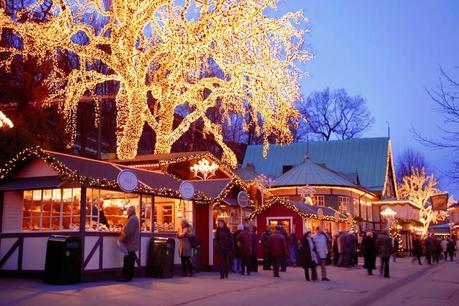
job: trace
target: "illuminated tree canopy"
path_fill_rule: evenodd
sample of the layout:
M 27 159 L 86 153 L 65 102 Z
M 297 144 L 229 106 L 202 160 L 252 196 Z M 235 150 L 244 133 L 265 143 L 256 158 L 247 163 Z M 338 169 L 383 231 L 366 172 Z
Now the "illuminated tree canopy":
M 411 175 L 403 177 L 403 181 L 399 188 L 399 193 L 401 196 L 410 200 L 417 204 L 420 208 L 420 221 L 422 224 L 422 235 L 427 235 L 430 224 L 446 219 L 446 213 L 442 211 L 434 211 L 431 205 L 426 205 L 431 196 L 441 193 L 436 187 L 438 183 L 433 175 L 427 175 L 424 168 L 413 168 L 411 171 Z
M 45 105 L 59 100 L 59 108 L 65 118 L 72 146 L 76 136 L 76 112 L 82 97 L 93 96 L 97 104 L 98 98 L 94 90 L 97 85 L 111 80 L 120 83 L 115 99 L 117 110 L 117 156 L 122 159 L 134 158 L 144 125 L 150 126 L 156 133 L 155 153 L 168 153 L 175 142 L 198 120 L 202 120 L 205 134 L 212 134 L 223 150 L 223 159 L 233 165 L 237 164 L 235 156 L 223 140 L 221 123 L 211 121 L 207 113 L 210 108 L 217 108 L 226 122 L 231 122 L 232 115 L 245 118 L 244 130 L 253 125 L 258 135 L 263 135 L 266 154 L 269 136 L 273 136 L 279 143 L 292 141 L 289 126 L 298 115 L 292 104 L 300 98 L 298 78 L 303 74 L 297 65 L 310 59 L 310 55 L 303 49 L 306 21 L 301 12 L 290 12 L 278 18 L 270 18 L 265 12 L 276 8 L 277 0 L 104 0 L 57 0 L 52 2 L 49 18 L 43 23 L 28 22 L 26 17 L 37 12 L 42 5 L 49 5 L 49 1 L 39 1 L 11 18 L 0 10 L 0 30 L 11 29 L 23 42 L 23 49 L 1 48 L 0 52 L 8 54 L 8 59 L 0 64 L 8 66 L 15 55 L 34 56 L 39 62 L 52 57 L 55 68 L 47 80 L 50 92 Z M 79 61 L 78 67 L 67 74 L 59 68 L 59 58 L 65 52 L 75 54 Z M 104 63 L 109 69 L 110 73 L 100 73 L 93 67 L 98 63 Z M 174 116 L 178 111 L 184 119 L 174 126 Z

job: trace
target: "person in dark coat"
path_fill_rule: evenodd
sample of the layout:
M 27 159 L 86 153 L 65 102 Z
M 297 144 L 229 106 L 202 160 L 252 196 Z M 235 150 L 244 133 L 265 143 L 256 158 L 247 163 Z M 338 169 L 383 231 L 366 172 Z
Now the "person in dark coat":
M 437 238 L 433 237 L 433 249 L 432 253 L 433 257 L 433 262 L 438 264 L 439 262 L 441 251 L 441 241 Z
M 240 272 L 241 270 L 241 255 L 240 248 L 237 242 L 237 238 L 239 234 L 242 231 L 243 227 L 241 223 L 237 228 L 236 231 L 234 231 L 232 235 L 233 239 L 233 247 L 234 245 L 233 252 L 233 267 L 232 271 L 235 272 Z
M 357 254 L 357 240 L 355 236 L 355 233 L 351 232 L 347 235 L 346 240 L 347 245 L 348 243 L 349 253 L 349 261 L 348 265 L 353 267 L 358 265 L 357 262 L 358 259 Z
M 417 236 L 416 236 L 413 241 L 413 263 L 417 258 L 419 265 L 422 265 L 421 259 L 422 253 L 422 243 L 419 237 Z
M 278 225 L 276 228 L 276 232 L 272 234 L 269 238 L 269 248 L 273 264 L 274 272 L 274 277 L 279 277 L 279 268 L 282 260 L 284 260 L 288 253 L 287 250 L 287 243 L 284 235 L 282 235 L 282 231 L 283 227 Z
M 425 256 L 427 260 L 427 262 L 430 266 L 432 263 L 432 259 L 433 247 L 433 238 L 429 235 L 424 241 Z
M 315 281 L 317 280 L 317 270 L 316 272 L 317 259 L 316 254 L 314 250 L 314 244 L 311 237 L 311 232 L 309 231 L 304 234 L 299 247 L 298 258 L 299 262 L 303 268 L 305 273 L 305 277 L 307 281 L 311 281 L 310 280 L 309 270 L 311 270 L 312 275 L 312 280 Z
M 272 234 L 270 228 L 266 228 L 268 229 L 262 234 L 260 239 L 263 247 L 263 270 L 270 270 L 271 268 L 271 258 L 269 248 L 269 238 L 271 235 Z
M 248 224 L 244 224 L 243 226 L 243 230 L 238 234 L 237 239 L 237 244 L 239 248 L 241 260 L 241 275 L 244 275 L 245 271 L 249 276 L 251 271 L 251 266 L 250 261 L 251 263 L 252 249 L 252 235 L 249 230 L 249 226 Z
M 455 252 L 455 248 L 456 248 L 454 240 L 450 238 L 449 240 L 448 238 L 447 252 L 450 258 L 450 261 L 453 261 L 454 254 Z
M 231 255 L 233 251 L 233 242 L 231 233 L 224 220 L 220 219 L 218 222 L 218 227 L 215 233 L 215 240 L 216 250 L 219 258 L 220 264 L 220 279 L 228 278 L 228 272 L 230 264 L 231 259 Z
M 374 237 L 372 232 L 368 232 L 362 240 L 362 252 L 364 259 L 364 266 L 367 270 L 369 276 L 373 274 L 373 269 L 376 269 L 375 263 L 376 261 L 376 245 Z
M 288 236 L 288 245 L 290 257 L 289 262 L 290 260 L 290 265 L 295 266 L 297 265 L 297 256 L 296 252 L 298 248 L 298 240 L 295 231 L 291 231 L 293 232 Z
M 389 278 L 389 260 L 392 253 L 392 240 L 388 235 L 387 231 L 386 231 L 381 234 L 380 234 L 376 240 L 376 247 L 378 252 L 378 256 L 381 258 L 381 262 L 380 273 L 384 272 L 384 276 L 385 278 Z
M 254 226 L 252 228 L 252 248 L 251 263 L 251 267 L 253 272 L 258 272 L 258 251 L 259 241 L 259 237 L 257 233 L 257 228 L 258 227 Z
M 288 245 L 288 233 L 284 227 L 282 225 L 281 233 L 284 237 L 287 244 L 287 252 L 285 256 L 281 259 L 281 263 L 280 264 L 282 273 L 287 271 L 287 265 L 289 256 Z
M 338 245 L 338 235 L 335 235 L 333 239 L 332 249 L 333 253 L 333 265 L 336 266 L 338 265 L 339 258 Z

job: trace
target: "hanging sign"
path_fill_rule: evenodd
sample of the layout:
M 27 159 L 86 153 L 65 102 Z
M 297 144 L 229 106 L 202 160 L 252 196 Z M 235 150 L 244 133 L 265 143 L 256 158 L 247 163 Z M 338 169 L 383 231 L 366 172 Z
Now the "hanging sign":
M 134 172 L 130 170 L 126 169 L 119 172 L 117 177 L 117 181 L 118 185 L 122 191 L 129 193 L 134 191 L 138 186 L 138 179 Z
M 179 190 L 180 194 L 183 199 L 188 200 L 192 199 L 195 193 L 195 188 L 193 184 L 191 182 L 187 181 L 183 181 L 180 185 Z
M 248 192 L 242 191 L 238 192 L 237 201 L 240 207 L 244 208 L 248 206 L 249 204 L 249 197 L 247 193 Z
M 432 206 L 432 210 L 435 211 L 446 211 L 447 209 L 448 199 L 449 197 L 448 193 L 444 193 L 446 194 L 440 194 L 431 196 L 430 201 L 431 199 Z

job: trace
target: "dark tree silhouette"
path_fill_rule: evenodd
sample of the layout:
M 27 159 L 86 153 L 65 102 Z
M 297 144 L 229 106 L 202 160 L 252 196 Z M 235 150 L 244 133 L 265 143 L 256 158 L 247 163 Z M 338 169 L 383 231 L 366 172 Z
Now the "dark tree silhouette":
M 351 97 L 344 89 L 331 90 L 327 88 L 322 91 L 314 92 L 304 101 L 297 103 L 297 108 L 307 123 L 300 122 L 296 139 L 303 140 L 309 135 L 315 138 L 328 141 L 334 138 L 341 139 L 349 139 L 358 137 L 374 123 L 374 119 L 367 108 L 365 99 L 360 96 Z
M 431 172 L 430 167 L 424 155 L 418 151 L 417 151 L 412 148 L 406 148 L 396 159 L 396 173 L 397 181 L 400 185 L 402 182 L 404 177 L 414 174 L 416 169 L 425 169 L 429 176 Z
M 459 182 L 459 76 L 453 76 L 440 67 L 439 84 L 433 89 L 426 89 L 427 93 L 437 106 L 437 110 L 443 115 L 443 125 L 437 127 L 440 131 L 440 136 L 437 138 L 428 137 L 422 134 L 414 127 L 412 127 L 412 132 L 420 143 L 430 148 L 443 149 L 449 152 L 454 159 L 451 169 L 445 173 L 449 177 L 455 182 Z M 455 73 L 459 72 L 459 67 L 455 67 Z

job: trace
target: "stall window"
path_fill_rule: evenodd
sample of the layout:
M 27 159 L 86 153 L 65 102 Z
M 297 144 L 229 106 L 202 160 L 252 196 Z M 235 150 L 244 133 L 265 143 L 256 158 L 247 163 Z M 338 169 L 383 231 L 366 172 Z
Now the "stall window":
M 280 225 L 288 232 L 286 233 L 290 233 L 291 229 L 291 219 L 284 219 L 278 218 L 280 219 L 274 218 L 268 218 L 268 225 L 272 232 L 275 232 L 276 230 L 276 226 Z
M 182 220 L 186 220 L 191 223 L 193 222 L 192 203 L 191 201 L 186 201 L 179 199 L 159 197 L 154 197 L 154 232 L 175 232 L 179 227 Z
M 63 189 L 28 190 L 24 191 L 23 222 L 23 230 L 44 230 L 48 231 L 53 230 L 79 230 L 80 200 L 80 188 L 65 188 Z
M 86 214 L 86 230 L 103 231 L 120 231 L 126 222 L 127 216 L 127 209 L 130 205 L 135 207 L 137 216 L 140 216 L 140 194 L 126 193 L 116 191 L 100 189 L 89 188 L 87 189 Z
M 325 205 L 325 197 L 322 195 L 318 195 L 313 197 L 313 201 L 314 205 L 324 207 Z
M 149 232 L 153 231 L 153 204 L 152 196 L 148 195 L 141 195 L 141 230 L 144 231 Z
M 340 212 L 345 213 L 347 213 L 349 210 L 350 204 L 349 197 L 342 196 L 338 196 L 338 205 Z

